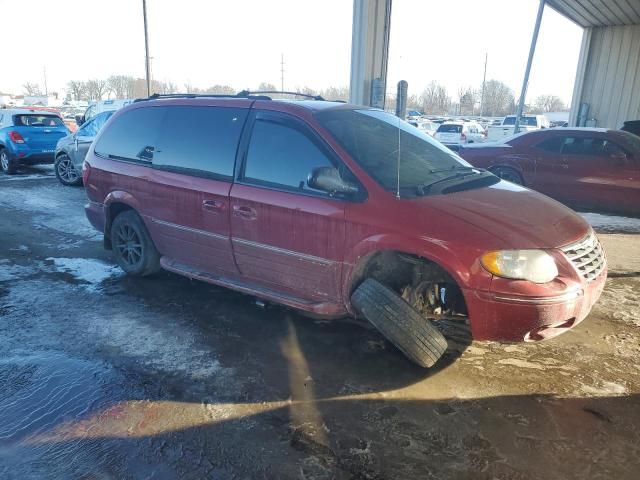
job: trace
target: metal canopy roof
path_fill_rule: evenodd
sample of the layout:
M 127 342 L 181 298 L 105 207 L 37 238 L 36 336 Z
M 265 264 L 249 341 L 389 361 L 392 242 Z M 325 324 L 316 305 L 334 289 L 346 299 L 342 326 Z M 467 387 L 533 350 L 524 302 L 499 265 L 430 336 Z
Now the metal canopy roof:
M 600 27 L 607 26 L 640 25 L 640 0 L 546 0 L 547 5 L 560 13 L 582 27 Z

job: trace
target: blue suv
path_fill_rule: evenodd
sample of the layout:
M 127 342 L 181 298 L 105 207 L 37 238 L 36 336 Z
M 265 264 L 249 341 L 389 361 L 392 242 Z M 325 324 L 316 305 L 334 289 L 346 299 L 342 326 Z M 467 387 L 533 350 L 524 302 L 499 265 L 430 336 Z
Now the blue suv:
M 57 141 L 70 133 L 60 116 L 48 111 L 33 109 L 7 109 L 0 111 L 0 170 L 9 175 L 16 173 L 17 169 L 20 165 L 29 165 L 53 163 Z

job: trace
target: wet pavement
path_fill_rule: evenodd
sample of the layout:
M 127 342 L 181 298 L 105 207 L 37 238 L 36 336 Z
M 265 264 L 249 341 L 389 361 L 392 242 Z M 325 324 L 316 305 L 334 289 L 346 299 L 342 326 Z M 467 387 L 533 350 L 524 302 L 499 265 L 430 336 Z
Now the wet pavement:
M 374 331 L 352 321 L 316 322 L 281 308 L 256 306 L 250 297 L 167 273 L 143 280 L 124 277 L 83 215 L 84 190 L 59 186 L 49 167 L 40 167 L 15 177 L 0 177 L 0 479 L 250 479 L 259 478 L 342 479 L 443 478 L 472 479 L 637 479 L 640 472 L 640 231 L 631 220 L 593 216 L 609 257 L 610 276 L 601 300 L 581 326 L 545 343 L 508 345 L 477 341 L 467 348 L 454 344 L 434 370 L 416 368 Z

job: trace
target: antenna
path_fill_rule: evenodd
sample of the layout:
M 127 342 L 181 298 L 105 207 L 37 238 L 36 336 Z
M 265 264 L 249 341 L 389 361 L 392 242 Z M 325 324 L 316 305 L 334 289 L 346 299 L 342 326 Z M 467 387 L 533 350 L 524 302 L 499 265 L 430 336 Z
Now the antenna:
M 401 147 L 401 140 L 400 117 L 397 117 L 398 137 L 397 160 L 397 182 L 396 199 L 400 199 L 400 169 Z

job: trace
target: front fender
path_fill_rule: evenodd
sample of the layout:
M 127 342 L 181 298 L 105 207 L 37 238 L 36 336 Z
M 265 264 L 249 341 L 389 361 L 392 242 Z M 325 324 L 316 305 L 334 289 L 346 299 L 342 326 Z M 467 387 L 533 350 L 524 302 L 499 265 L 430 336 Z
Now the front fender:
M 458 284 L 463 290 L 472 288 L 484 290 L 488 290 L 491 282 L 491 276 L 481 265 L 479 261 L 479 255 L 472 251 L 464 252 L 454 251 L 448 242 L 430 237 L 418 237 L 414 238 L 399 234 L 379 234 L 362 239 L 349 251 L 345 257 L 343 276 L 343 298 L 349 301 L 354 279 L 359 269 L 373 254 L 390 250 L 418 256 L 437 264 L 447 272 Z

